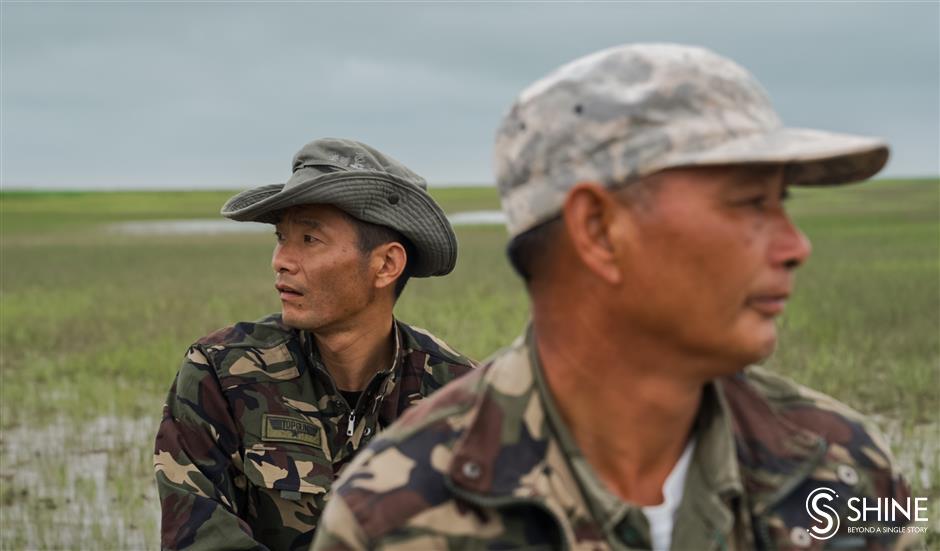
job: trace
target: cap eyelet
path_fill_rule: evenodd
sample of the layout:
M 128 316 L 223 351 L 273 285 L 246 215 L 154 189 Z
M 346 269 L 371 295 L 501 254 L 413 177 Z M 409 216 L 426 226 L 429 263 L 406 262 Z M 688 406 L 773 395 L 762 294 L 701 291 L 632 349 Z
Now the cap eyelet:
M 392 205 L 396 205 L 399 202 L 400 198 L 398 194 L 392 194 L 387 197 L 388 202 Z

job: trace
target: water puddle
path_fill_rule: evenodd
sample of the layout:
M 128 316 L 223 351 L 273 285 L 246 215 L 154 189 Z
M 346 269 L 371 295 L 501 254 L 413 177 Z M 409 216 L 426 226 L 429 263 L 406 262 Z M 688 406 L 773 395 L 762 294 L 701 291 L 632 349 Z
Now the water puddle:
M 870 416 L 885 435 L 894 453 L 899 470 L 906 476 L 911 484 L 923 488 L 930 488 L 936 485 L 940 485 L 940 480 L 933 479 L 940 471 L 940 422 L 929 423 L 916 425 L 906 430 L 904 425 L 901 421 L 879 415 Z
M 101 417 L 79 424 L 69 418 L 42 428 L 20 426 L 3 430 L 0 451 L 2 458 L 0 465 L 0 549 L 151 549 L 159 546 L 159 510 L 152 470 L 152 444 L 158 421 L 156 413 L 153 418 L 131 419 L 116 417 Z
M 106 231 L 129 235 L 189 235 L 194 234 L 207 235 L 249 233 L 263 233 L 271 231 L 271 226 L 267 224 L 251 222 L 238 222 L 226 219 L 184 219 L 172 220 L 129 221 L 106 225 Z M 505 217 L 502 211 L 492 210 L 458 212 L 448 216 L 453 226 L 499 225 L 505 224 Z
M 226 219 L 217 220 L 213 219 L 187 219 L 185 220 L 162 220 L 121 222 L 108 225 L 107 230 L 112 232 L 130 235 L 177 235 L 200 234 L 209 235 L 239 233 L 262 233 L 271 231 L 271 225 L 253 222 L 237 222 Z
M 158 421 L 157 406 L 153 416 L 139 419 L 105 416 L 83 421 L 65 418 L 45 427 L 18 426 L 4 429 L 0 438 L 0 549 L 153 549 L 159 546 L 159 507 L 152 469 L 152 447 Z M 931 488 L 936 484 L 940 423 L 907 427 L 896 420 L 880 417 L 875 420 L 887 435 L 901 469 L 918 488 Z M 915 491 L 915 495 L 924 496 L 928 490 Z
M 506 220 L 505 215 L 502 211 L 490 210 L 485 210 L 481 211 L 467 211 L 455 213 L 448 216 L 451 223 L 454 226 L 489 225 L 504 225 Z

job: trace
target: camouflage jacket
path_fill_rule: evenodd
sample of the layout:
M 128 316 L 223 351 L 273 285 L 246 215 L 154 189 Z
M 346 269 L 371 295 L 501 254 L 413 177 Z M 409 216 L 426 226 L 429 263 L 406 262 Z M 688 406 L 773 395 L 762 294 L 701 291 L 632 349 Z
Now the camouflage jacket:
M 409 405 L 470 370 L 474 364 L 425 331 L 396 322 L 397 357 L 393 368 L 376 373 L 356 404 L 347 404 L 320 362 L 311 335 L 284 326 L 278 314 L 253 323 L 240 323 L 209 335 L 191 346 L 169 393 L 156 439 L 154 463 L 162 510 L 161 546 L 165 548 L 216 549 L 307 549 L 331 487 L 341 468 L 381 429 L 393 422 Z
M 451 384 L 410 411 L 358 456 L 338 481 L 312 548 L 317 551 L 348 549 L 650 549 L 649 525 L 639 508 L 619 501 L 619 521 L 596 508 L 597 500 L 552 422 L 551 397 L 543 394 L 537 358 L 523 338 L 473 374 Z M 898 534 L 862 535 L 847 531 L 845 497 L 876 496 L 903 499 L 910 495 L 907 485 L 894 470 L 885 444 L 861 415 L 832 399 L 755 367 L 706 385 L 703 403 L 710 402 L 713 416 L 708 428 L 702 427 L 702 408 L 695 431 L 697 442 L 673 530 L 672 549 L 746 549 L 897 548 L 905 546 Z M 815 525 L 805 509 L 808 494 L 822 485 L 841 495 L 842 528 L 830 540 L 813 539 L 808 530 Z

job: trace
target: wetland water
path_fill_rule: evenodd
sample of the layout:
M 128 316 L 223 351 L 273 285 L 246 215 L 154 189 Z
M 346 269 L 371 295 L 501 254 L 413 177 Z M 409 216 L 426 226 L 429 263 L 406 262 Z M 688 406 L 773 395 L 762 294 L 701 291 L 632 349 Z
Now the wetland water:
M 44 427 L 22 425 L 4 429 L 0 443 L 3 458 L 0 470 L 2 501 L 0 519 L 0 549 L 77 549 L 81 548 L 152 549 L 159 547 L 159 511 L 156 488 L 152 477 L 152 455 L 153 441 L 159 421 L 159 406 L 155 405 L 154 416 L 140 419 L 106 416 L 80 421 L 63 418 Z
M 167 235 L 200 234 L 204 235 L 238 233 L 262 233 L 271 231 L 271 226 L 267 224 L 251 222 L 237 222 L 226 219 L 180 219 L 172 220 L 130 221 L 110 224 L 106 227 L 108 231 L 117 233 L 133 235 Z M 454 212 L 448 216 L 453 226 L 492 225 L 504 225 L 505 217 L 501 211 L 491 210 Z
M 141 418 L 106 416 L 80 421 L 64 418 L 44 427 L 19 426 L 4 430 L 0 444 L 3 459 L 0 474 L 3 492 L 0 537 L 0 548 L 30 549 L 95 548 L 120 549 L 154 549 L 159 547 L 159 509 L 152 471 L 153 441 L 159 420 L 159 405 L 154 403 L 153 416 Z M 876 416 L 875 421 L 886 432 L 902 473 L 928 488 L 936 475 L 930 469 L 939 450 L 936 436 L 940 428 L 936 423 L 905 428 L 899 421 Z M 931 530 L 938 529 L 937 522 L 931 517 Z

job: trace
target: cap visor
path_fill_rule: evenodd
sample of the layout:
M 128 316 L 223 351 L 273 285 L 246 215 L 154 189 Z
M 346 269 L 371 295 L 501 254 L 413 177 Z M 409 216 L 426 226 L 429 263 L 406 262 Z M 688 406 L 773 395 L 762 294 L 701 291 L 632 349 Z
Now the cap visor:
M 270 211 L 265 207 L 270 199 L 282 191 L 284 184 L 272 184 L 246 190 L 230 198 L 223 206 L 220 212 L 222 216 L 239 221 L 258 221 L 259 215 L 262 216 Z
M 885 166 L 889 155 L 888 145 L 880 139 L 799 128 L 783 128 L 765 134 L 746 136 L 705 151 L 667 158 L 667 167 L 761 163 L 776 163 L 787 164 L 787 181 L 793 185 L 833 185 L 865 180 L 875 175 Z

